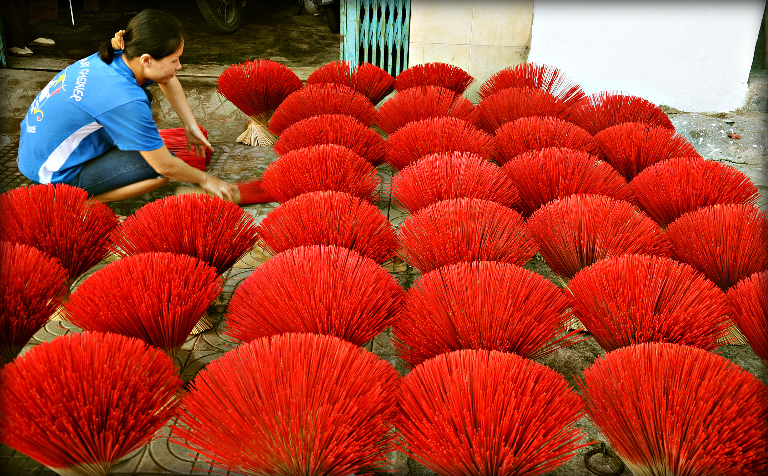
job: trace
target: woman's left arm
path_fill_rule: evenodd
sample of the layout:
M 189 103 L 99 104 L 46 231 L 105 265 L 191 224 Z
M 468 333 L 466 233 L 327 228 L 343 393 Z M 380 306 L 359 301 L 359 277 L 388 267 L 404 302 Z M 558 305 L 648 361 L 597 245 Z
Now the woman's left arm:
M 214 150 L 210 143 L 205 137 L 200 129 L 189 105 L 181 84 L 175 75 L 171 80 L 166 83 L 158 83 L 161 90 L 166 97 L 184 125 L 185 133 L 188 143 L 188 148 L 194 148 L 196 155 L 203 156 L 206 148 L 213 152 Z

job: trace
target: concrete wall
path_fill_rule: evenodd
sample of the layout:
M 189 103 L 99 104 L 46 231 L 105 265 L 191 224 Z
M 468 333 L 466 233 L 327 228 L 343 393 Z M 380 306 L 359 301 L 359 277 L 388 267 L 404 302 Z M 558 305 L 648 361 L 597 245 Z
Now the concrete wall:
M 748 78 L 765 4 L 765 0 L 689 0 L 678 2 L 652 0 L 624 2 L 610 0 L 569 2 L 562 0 L 535 0 L 531 47 L 528 62 L 552 64 L 562 69 L 589 93 L 607 90 L 621 90 L 683 111 L 696 112 L 732 111 L 744 105 L 748 87 Z
M 500 69 L 525 61 L 531 41 L 531 27 L 534 4 L 533 0 L 412 0 L 411 11 L 409 58 L 409 65 L 431 62 L 444 62 L 458 66 L 469 72 L 477 79 L 466 93 L 471 100 L 476 101 L 476 91 L 485 80 Z

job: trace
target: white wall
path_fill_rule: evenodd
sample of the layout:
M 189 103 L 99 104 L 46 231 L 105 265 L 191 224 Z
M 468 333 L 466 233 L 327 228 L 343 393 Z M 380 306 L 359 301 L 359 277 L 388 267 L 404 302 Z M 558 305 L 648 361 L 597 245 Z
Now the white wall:
M 741 0 L 629 1 L 613 0 L 593 1 L 535 0 L 531 44 L 528 62 L 553 65 L 561 69 L 573 80 L 580 84 L 588 94 L 606 90 L 621 91 L 688 112 L 731 111 L 744 105 L 748 87 L 748 78 L 765 4 L 765 0 Z

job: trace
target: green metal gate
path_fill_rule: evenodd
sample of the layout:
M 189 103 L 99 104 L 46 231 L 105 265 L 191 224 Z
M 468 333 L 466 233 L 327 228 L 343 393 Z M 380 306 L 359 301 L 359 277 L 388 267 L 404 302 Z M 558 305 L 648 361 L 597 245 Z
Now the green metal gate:
M 3 29 L 2 18 L 0 18 L 0 66 L 4 68 L 7 66 L 6 52 L 7 50 L 5 42 L 4 31 Z
M 408 67 L 408 54 L 411 2 L 407 0 L 340 0 L 340 32 L 342 36 L 341 55 L 342 60 L 356 63 L 369 62 L 378 66 L 395 76 Z

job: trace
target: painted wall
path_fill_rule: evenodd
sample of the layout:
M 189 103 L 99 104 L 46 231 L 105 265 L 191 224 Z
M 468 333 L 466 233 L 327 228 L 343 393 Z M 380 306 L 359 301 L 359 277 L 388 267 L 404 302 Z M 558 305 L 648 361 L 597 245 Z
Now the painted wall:
M 525 61 L 531 41 L 531 27 L 534 8 L 534 0 L 412 0 L 411 7 L 409 61 L 409 66 L 429 62 L 443 62 L 459 66 L 477 78 L 466 93 L 470 100 L 477 101 L 476 91 L 485 80 L 501 69 Z
M 550 64 L 563 70 L 589 94 L 605 90 L 622 91 L 687 112 L 731 111 L 744 105 L 748 87 L 748 78 L 765 4 L 765 0 L 689 0 L 678 2 L 647 0 L 634 2 L 613 0 L 568 2 L 563 0 L 535 0 L 531 47 L 528 62 Z

